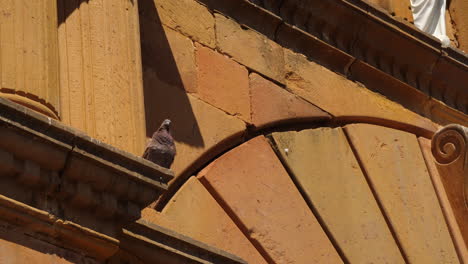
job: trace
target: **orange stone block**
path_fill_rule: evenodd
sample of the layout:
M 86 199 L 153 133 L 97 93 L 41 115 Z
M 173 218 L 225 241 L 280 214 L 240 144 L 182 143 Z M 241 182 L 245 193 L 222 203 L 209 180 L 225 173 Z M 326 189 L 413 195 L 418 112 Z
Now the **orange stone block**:
M 275 263 L 343 263 L 331 243 L 274 152 L 265 137 L 259 136 L 241 145 L 220 157 L 199 173 L 199 178 L 216 199 L 224 204 L 226 209 L 232 212 L 239 226 L 249 233 L 251 241 L 269 257 L 269 261 Z
M 195 48 L 193 42 L 187 37 L 165 26 L 159 24 L 149 14 L 143 13 L 141 20 L 140 27 L 142 38 L 142 61 L 144 69 L 150 68 L 156 72 L 160 80 L 168 84 L 185 90 L 190 93 L 196 92 L 197 84 L 197 70 L 195 62 Z
M 305 56 L 293 52 L 289 50 L 285 50 L 285 62 L 288 73 L 286 81 L 288 89 L 334 116 L 339 120 L 357 122 L 355 121 L 389 124 L 396 127 L 430 135 L 437 130 L 436 125 L 429 120 L 424 118 L 379 94 L 373 92 L 360 85 L 345 78 L 313 62 L 307 60 Z
M 235 21 L 220 14 L 215 14 L 216 32 L 216 40 L 217 48 L 223 52 L 230 55 L 234 59 L 240 63 L 266 76 L 279 82 L 284 83 L 284 76 L 285 74 L 283 48 L 274 41 L 255 31 L 242 26 Z
M 251 115 L 252 123 L 257 127 L 261 127 L 291 121 L 305 120 L 312 121 L 329 119 L 332 117 L 314 105 L 276 85 L 272 82 L 265 79 L 256 73 L 252 73 L 250 76 L 251 102 Z
M 354 147 L 377 198 L 380 202 L 384 211 L 405 255 L 410 263 L 438 264 L 443 263 L 459 263 L 458 258 L 430 177 L 416 137 L 409 133 L 379 126 L 363 124 L 355 124 L 344 127 L 350 138 L 350 142 Z
M 197 178 L 191 177 L 181 188 L 165 207 L 161 214 L 152 209 L 146 208 L 142 213 L 142 219 L 162 226 L 192 238 L 234 254 L 244 259 L 249 263 L 267 263 L 264 259 L 221 207 L 200 182 Z
M 220 110 L 197 98 L 192 94 L 188 94 L 183 90 L 168 84 L 160 80 L 158 75 L 150 69 L 145 70 L 145 87 L 148 87 L 146 99 L 146 118 L 152 126 L 148 126 L 147 134 L 149 138 L 164 119 L 168 118 L 172 120 L 172 131 L 176 144 L 177 154 L 171 168 L 175 173 L 177 177 L 185 172 L 190 173 L 186 176 L 191 176 L 191 171 L 199 168 L 210 159 L 215 155 L 231 145 L 233 141 L 240 141 L 246 128 L 245 123 L 241 120 L 235 117 L 231 116 Z
M 320 128 L 298 131 L 291 131 L 271 134 L 282 158 L 305 195 L 317 212 L 349 263 L 389 263 L 396 264 L 405 262 L 378 206 L 365 178 L 341 128 Z
M 198 95 L 201 99 L 216 107 L 221 109 L 234 116 L 237 116 L 248 122 L 250 121 L 249 83 L 247 69 L 243 66 L 223 55 L 201 45 L 197 44 L 196 47 L 197 51 L 198 75 L 199 82 Z
M 176 1 L 170 0 L 140 0 L 141 4 L 140 10 L 145 10 L 142 12 L 155 12 L 155 8 L 158 17 L 164 24 L 199 42 L 211 47 L 215 46 L 215 24 L 213 16 L 208 9 L 197 1 L 193 0 L 180 0 Z

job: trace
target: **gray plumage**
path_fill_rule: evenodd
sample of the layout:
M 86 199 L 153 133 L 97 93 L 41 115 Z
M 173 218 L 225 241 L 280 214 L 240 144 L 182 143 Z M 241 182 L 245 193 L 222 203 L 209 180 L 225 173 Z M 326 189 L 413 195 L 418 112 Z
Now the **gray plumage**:
M 161 125 L 153 134 L 151 139 L 147 146 L 145 151 L 142 157 L 154 163 L 166 168 L 170 168 L 174 160 L 176 153 L 176 149 L 173 138 L 171 134 L 170 127 L 171 122 L 169 119 L 165 119 Z

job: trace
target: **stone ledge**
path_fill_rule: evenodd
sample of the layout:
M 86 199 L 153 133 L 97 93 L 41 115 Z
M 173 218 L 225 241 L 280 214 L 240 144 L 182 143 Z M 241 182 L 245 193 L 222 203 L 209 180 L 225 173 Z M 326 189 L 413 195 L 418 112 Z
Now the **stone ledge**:
M 4 196 L 0 194 L 0 219 L 20 228 L 17 232 L 21 231 L 32 236 L 40 236 L 41 239 L 53 244 L 57 244 L 61 246 L 87 255 L 102 261 L 113 255 L 118 249 L 119 245 L 119 241 L 113 238 L 73 223 L 59 219 L 45 211 L 40 210 Z
M 154 201 L 167 190 L 167 184 L 173 177 L 172 171 L 162 168 L 157 165 L 91 138 L 52 119 L 36 113 L 24 107 L 0 98 L 0 173 L 2 185 L 0 194 L 5 194 L 9 197 L 42 210 L 50 211 L 51 203 L 57 217 L 89 226 L 110 235 L 116 234 L 113 230 L 126 223 L 139 219 L 141 210 Z
M 162 263 L 218 263 L 235 264 L 248 263 L 238 257 L 226 252 L 197 241 L 182 235 L 175 232 L 142 220 L 139 220 L 123 230 L 120 240 L 122 249 L 130 251 L 144 259 L 157 259 Z

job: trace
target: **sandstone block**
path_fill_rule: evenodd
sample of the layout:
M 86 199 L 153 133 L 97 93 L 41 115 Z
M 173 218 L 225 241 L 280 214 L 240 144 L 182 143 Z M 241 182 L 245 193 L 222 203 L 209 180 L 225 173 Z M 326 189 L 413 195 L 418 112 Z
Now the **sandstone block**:
M 462 51 L 467 52 L 468 50 L 468 13 L 466 12 L 468 9 L 468 2 L 461 0 L 453 0 L 448 7 L 452 18 L 454 23 L 457 39 L 459 43 L 459 47 Z
M 318 129 L 277 133 L 272 136 L 280 154 L 309 200 L 314 206 L 348 261 L 352 263 L 405 263 L 405 262 L 378 206 L 365 178 L 341 128 L 320 128 Z
M 197 94 L 200 98 L 208 103 L 221 109 L 248 122 L 250 121 L 249 83 L 247 69 L 233 60 L 210 49 L 197 44 L 197 56 L 199 85 Z
M 298 95 L 339 119 L 358 120 L 391 123 L 401 128 L 417 130 L 427 134 L 432 134 L 438 128 L 431 121 L 420 116 L 406 109 L 400 105 L 387 99 L 381 95 L 373 92 L 315 63 L 309 61 L 302 55 L 286 50 L 285 55 L 286 67 L 288 72 L 286 80 L 287 87 Z
M 331 117 L 314 105 L 276 85 L 272 82 L 265 79 L 257 74 L 253 73 L 250 75 L 251 103 L 251 113 L 252 123 L 257 127 L 290 121 L 305 120 L 310 120 L 312 121 L 330 119 Z
M 230 55 L 237 61 L 244 65 L 269 77 L 279 82 L 284 82 L 284 60 L 282 47 L 273 41 L 258 33 L 252 30 L 242 28 L 241 26 L 234 21 L 219 14 L 215 14 L 216 26 L 216 35 L 217 47 L 222 51 Z
M 214 48 L 215 43 L 214 18 L 207 8 L 194 0 L 184 0 L 180 1 L 164 0 L 153 0 L 159 17 L 162 23 L 190 37 L 194 40 Z
M 206 5 L 211 9 L 223 14 L 229 14 L 229 16 L 243 25 L 247 25 L 251 28 L 265 35 L 270 39 L 274 39 L 276 29 L 282 22 L 281 18 L 269 12 L 265 12 L 262 8 L 248 0 L 243 0 L 240 2 L 237 0 L 225 0 L 221 1 L 215 0 L 197 0 Z M 277 9 L 270 4 L 269 7 Z M 265 1 L 265 7 L 267 4 Z
M 238 219 L 239 223 L 249 234 L 251 239 L 271 258 L 270 262 L 279 263 L 342 263 L 340 258 L 284 168 L 267 141 L 262 135 L 241 145 L 220 157 L 199 173 L 198 177 L 205 186 L 213 191 L 214 195 L 219 197 Z
M 416 137 L 409 133 L 379 126 L 363 124 L 354 124 L 345 127 L 347 132 L 368 177 L 370 184 L 373 188 L 394 231 L 410 263 L 459 263 L 455 249 L 447 228 L 442 212 Z
M 157 224 L 192 238 L 234 254 L 244 259 L 249 263 L 267 263 L 264 259 L 222 208 L 200 182 L 197 178 L 191 177 L 168 203 L 161 214 L 152 209 L 146 208 L 142 213 L 142 218 L 147 221 Z
M 202 156 L 207 154 L 216 155 L 216 150 L 225 148 L 229 140 L 237 137 L 241 138 L 242 134 L 245 130 L 245 123 L 239 119 L 228 114 L 210 105 L 178 88 L 161 81 L 156 73 L 149 68 L 144 72 L 145 78 L 145 93 L 146 117 L 152 125 L 148 126 L 147 134 L 148 138 L 165 118 L 169 118 L 173 121 L 172 126 L 173 135 L 176 142 L 177 154 L 174 163 L 171 168 L 177 176 L 186 170 L 192 167 L 197 167 L 196 162 L 203 164 L 207 160 L 201 161 Z
M 197 84 L 197 71 L 195 61 L 195 48 L 191 40 L 187 37 L 165 26 L 158 24 L 147 16 L 141 18 L 142 50 L 142 61 L 145 68 L 149 67 L 153 69 L 158 76 L 159 79 L 173 86 L 176 86 L 191 93 L 196 92 Z
M 282 46 L 289 49 L 302 54 L 323 66 L 335 72 L 343 73 L 344 74 L 347 70 L 348 65 L 353 61 L 353 57 L 337 48 L 325 43 L 310 33 L 288 24 L 284 23 L 279 26 L 276 32 L 276 36 L 275 40 Z

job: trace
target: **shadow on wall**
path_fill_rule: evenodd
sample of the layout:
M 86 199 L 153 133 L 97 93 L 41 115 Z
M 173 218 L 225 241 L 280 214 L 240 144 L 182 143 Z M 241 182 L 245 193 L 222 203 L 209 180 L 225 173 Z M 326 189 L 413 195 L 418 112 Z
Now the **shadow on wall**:
M 105 1 L 103 0 L 57 0 L 58 20 L 58 25 L 59 25 L 64 22 L 65 22 L 66 18 L 76 9 L 80 7 L 81 3 L 85 2 L 96 1 Z M 128 1 L 133 4 L 134 4 L 134 0 L 126 0 Z
M 140 26 L 144 90 L 147 136 L 150 137 L 164 119 L 169 117 L 173 122 L 173 134 L 176 141 L 200 148 L 204 147 L 204 142 L 201 135 L 199 127 L 188 98 L 170 45 L 165 33 L 155 5 L 153 0 L 139 0 Z
M 175 61 L 171 47 L 165 33 L 155 5 L 153 0 L 139 0 L 138 5 L 140 16 L 140 33 L 143 74 L 144 96 L 144 102 L 146 121 L 146 136 L 151 137 L 154 131 L 157 129 L 164 119 L 169 118 L 173 121 L 173 134 L 176 141 L 195 147 L 203 148 L 204 144 L 199 127 L 191 106 L 188 96 L 185 91 L 181 76 Z M 116 1 L 114 0 L 58 0 L 58 25 L 64 23 L 69 16 L 85 2 L 96 1 L 104 5 L 106 1 Z M 135 0 L 127 0 L 133 4 Z
M 10 230 L 4 229 L 0 230 L 0 263 L 24 263 L 29 262 L 34 259 L 34 263 L 79 263 L 98 264 L 99 262 L 91 258 L 70 250 L 48 243 L 29 235 L 23 234 L 20 228 L 14 228 Z

